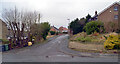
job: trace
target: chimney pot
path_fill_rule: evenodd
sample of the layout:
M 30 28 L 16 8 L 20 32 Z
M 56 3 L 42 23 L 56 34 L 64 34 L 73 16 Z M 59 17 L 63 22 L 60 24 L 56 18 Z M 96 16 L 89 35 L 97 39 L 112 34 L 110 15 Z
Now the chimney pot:
M 95 11 L 95 15 L 97 15 L 97 11 Z

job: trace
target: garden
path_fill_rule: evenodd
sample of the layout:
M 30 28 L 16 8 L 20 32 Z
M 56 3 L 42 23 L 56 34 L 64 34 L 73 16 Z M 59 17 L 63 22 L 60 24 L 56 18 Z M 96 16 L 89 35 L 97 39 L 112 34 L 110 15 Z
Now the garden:
M 73 50 L 84 52 L 100 53 L 119 53 L 118 50 L 120 50 L 120 37 L 119 33 L 111 31 L 112 32 L 106 32 L 104 27 L 104 23 L 103 23 L 100 21 L 94 21 L 83 23 L 82 21 L 83 19 L 78 20 L 78 19 L 76 20 L 72 22 L 71 21 L 70 28 L 73 32 L 73 35 L 70 37 L 69 48 Z M 76 26 L 71 26 L 76 24 L 80 24 L 79 25 L 75 27 Z M 76 30 L 79 30 L 79 32 L 76 32 Z
M 120 39 L 117 38 L 120 38 L 120 34 L 118 37 L 118 34 L 113 32 L 113 33 L 104 34 L 94 33 L 90 35 L 88 35 L 84 32 L 81 33 L 77 33 L 79 34 L 74 35 L 70 38 L 69 47 L 70 48 L 77 51 L 85 52 L 100 53 L 118 53 L 118 51 L 120 48 Z
M 16 7 L 13 9 L 7 9 L 2 13 L 3 19 L 6 24 L 8 31 L 6 31 L 7 33 L 5 36 L 7 37 L 3 39 L 0 39 L 0 45 L 1 43 L 0 47 L 1 49 L 0 51 L 6 51 L 11 50 L 17 48 L 21 48 L 29 46 L 31 46 L 36 43 L 40 43 L 45 40 L 47 39 L 48 33 L 50 29 L 50 25 L 49 22 L 40 22 L 41 14 L 39 12 L 35 11 L 30 11 L 24 12 L 26 11 L 19 11 Z

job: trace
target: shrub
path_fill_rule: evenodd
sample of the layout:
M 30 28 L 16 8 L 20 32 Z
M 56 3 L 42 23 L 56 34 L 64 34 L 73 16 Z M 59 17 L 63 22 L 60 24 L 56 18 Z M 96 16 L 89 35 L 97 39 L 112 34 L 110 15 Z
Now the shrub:
M 84 29 L 88 35 L 94 33 L 95 31 L 99 33 L 104 32 L 104 24 L 102 22 L 98 21 L 92 21 L 88 23 L 84 26 Z
M 75 39 L 78 41 L 85 42 L 91 42 L 91 38 L 89 37 L 79 37 Z
M 55 31 L 50 31 L 50 34 L 53 35 L 55 34 Z
M 9 40 L 1 39 L 0 40 L 1 42 L 2 40 L 2 44 L 9 44 Z
M 58 33 L 60 32 L 56 32 L 56 35 L 60 34 Z
M 109 35 L 111 36 L 107 37 L 107 39 L 104 43 L 104 48 L 107 49 L 120 49 L 120 35 Z
M 46 38 L 50 29 L 50 24 L 48 22 L 45 22 L 41 23 L 36 23 L 32 25 L 31 30 L 32 36 L 35 36 L 35 39 L 38 40 L 42 40 L 42 37 L 45 41 L 46 39 Z

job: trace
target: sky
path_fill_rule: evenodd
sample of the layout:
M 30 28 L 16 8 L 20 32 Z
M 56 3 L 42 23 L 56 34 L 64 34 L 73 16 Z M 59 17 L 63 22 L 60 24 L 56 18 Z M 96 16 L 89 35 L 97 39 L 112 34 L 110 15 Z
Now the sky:
M 84 17 L 88 15 L 89 13 L 92 17 L 93 15 L 94 17 L 95 11 L 99 11 L 97 12 L 99 13 L 106 8 L 115 2 L 116 2 L 120 1 L 120 0 L 0 0 L 0 17 L 2 20 L 2 13 L 4 10 L 5 9 L 11 9 L 15 7 L 15 6 L 20 10 L 35 11 L 33 10 L 38 11 L 40 12 L 42 17 L 41 18 L 41 22 L 49 22 L 51 25 L 52 27 L 53 25 L 56 26 L 58 29 L 61 26 L 67 27 L 69 23 L 75 19 L 75 18 L 79 18 L 79 19 Z M 71 20 L 66 20 L 69 19 Z

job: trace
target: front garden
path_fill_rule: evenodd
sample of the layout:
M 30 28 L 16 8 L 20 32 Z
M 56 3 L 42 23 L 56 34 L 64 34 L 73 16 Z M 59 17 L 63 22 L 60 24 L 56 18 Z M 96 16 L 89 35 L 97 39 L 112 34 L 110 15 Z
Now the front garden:
M 54 37 L 56 35 L 48 35 L 46 38 L 46 40 L 42 39 L 40 41 L 36 41 L 34 37 L 31 39 L 30 38 L 31 42 L 30 40 L 29 42 L 27 38 L 22 40 L 22 43 L 24 44 L 18 44 L 12 43 L 14 42 L 10 39 L 8 40 L 4 39 L 0 39 L 0 52 L 3 52 L 15 49 L 20 49 L 25 47 L 29 47 L 33 45 L 41 44 L 45 43 L 43 42 L 46 41 L 50 38 Z M 16 41 L 17 43 L 17 40 Z
M 80 19 L 75 20 L 71 22 L 69 27 L 71 28 L 69 29 L 73 31 L 73 36 L 70 37 L 69 49 L 70 47 L 71 49 L 83 52 L 90 52 L 105 53 L 118 53 L 117 49 L 118 51 L 120 48 L 120 35 L 118 33 L 120 32 L 116 33 L 115 30 L 113 33 L 113 30 L 115 29 L 111 28 L 112 30 L 111 32 L 107 32 L 105 28 L 104 27 L 104 23 L 100 21 L 95 21 L 85 22 L 85 20 L 81 19 L 79 20 Z M 75 25 L 78 24 L 77 26 Z
M 100 53 L 117 53 L 117 50 L 120 49 L 120 47 L 118 46 L 120 46 L 119 42 L 120 44 L 120 40 L 118 39 L 116 39 L 118 35 L 117 33 L 113 33 L 105 34 L 94 33 L 90 35 L 88 35 L 84 32 L 80 33 L 79 33 L 75 35 L 70 38 L 69 47 L 70 48 L 77 51 L 85 52 Z M 108 40 L 112 37 L 110 36 L 113 35 L 116 37 L 113 37 L 113 40 Z M 107 39 L 105 38 L 108 37 Z

